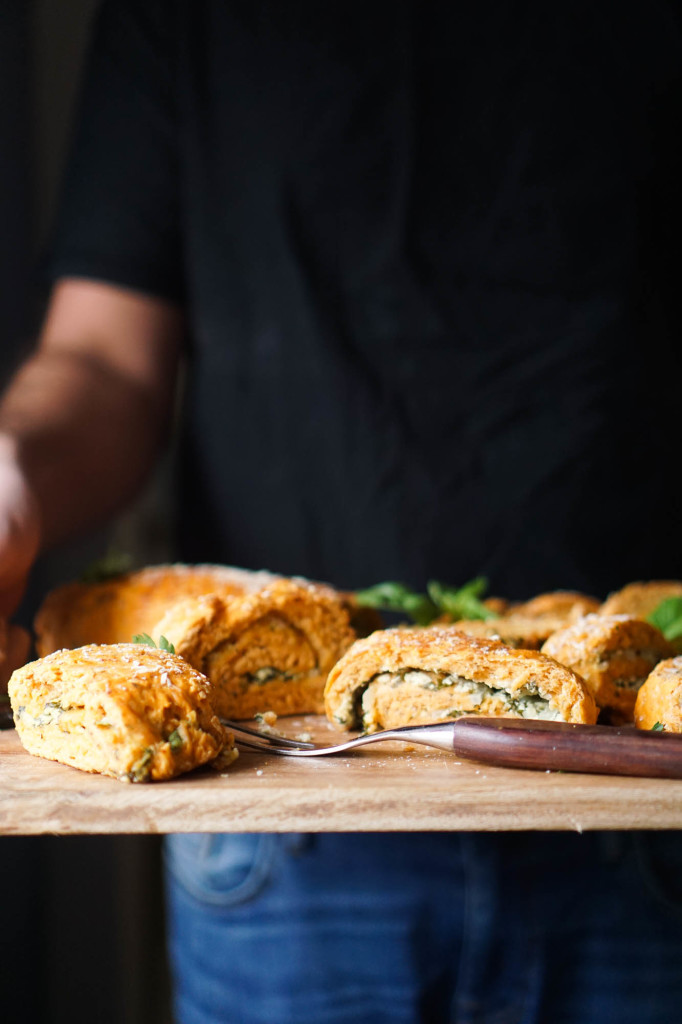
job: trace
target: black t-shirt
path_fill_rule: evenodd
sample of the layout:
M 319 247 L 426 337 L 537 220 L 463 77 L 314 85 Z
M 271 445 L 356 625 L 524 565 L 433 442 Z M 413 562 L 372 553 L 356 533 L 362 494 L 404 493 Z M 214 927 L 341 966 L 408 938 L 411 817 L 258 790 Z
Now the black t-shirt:
M 397 577 L 419 586 L 432 577 L 457 582 L 486 573 L 495 592 L 521 597 L 552 587 L 578 587 L 600 594 L 631 579 L 680 575 L 679 346 L 678 251 L 681 27 L 676 3 L 566 2 L 375 0 L 113 0 L 104 4 L 86 81 L 81 119 L 50 262 L 52 276 L 88 276 L 179 300 L 187 308 L 189 371 L 182 435 L 181 556 L 311 575 L 349 588 Z

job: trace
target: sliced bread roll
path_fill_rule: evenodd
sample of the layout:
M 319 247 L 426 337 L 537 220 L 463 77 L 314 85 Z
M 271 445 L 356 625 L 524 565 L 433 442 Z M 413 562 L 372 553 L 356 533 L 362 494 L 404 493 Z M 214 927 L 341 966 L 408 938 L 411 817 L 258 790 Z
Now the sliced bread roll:
M 323 693 L 328 672 L 354 640 L 356 635 L 350 625 L 348 609 L 335 591 L 327 587 L 298 580 L 279 579 L 255 594 L 239 597 L 207 595 L 175 605 L 157 625 L 157 631 L 174 645 L 176 652 L 211 680 L 216 711 L 227 718 L 249 718 L 260 712 L 271 711 L 281 715 L 324 711 Z
M 596 704 L 582 681 L 575 673 L 536 651 L 513 649 L 497 641 L 476 638 L 461 632 L 456 627 L 439 626 L 383 630 L 356 642 L 331 671 L 325 691 L 325 709 L 329 720 L 346 729 L 361 728 L 366 731 L 439 721 L 467 714 L 550 719 L 592 724 L 596 721 Z
M 659 662 L 637 692 L 634 715 L 635 724 L 638 728 L 648 730 L 659 728 L 664 731 L 682 733 L 682 655 Z
M 587 615 L 572 625 L 554 633 L 542 647 L 542 652 L 577 672 L 585 680 L 599 707 L 605 711 L 607 717 L 615 723 L 632 721 L 637 691 L 658 662 L 673 655 L 673 647 L 654 626 L 641 619 L 626 615 L 604 615 L 600 613 Z
M 139 644 L 91 645 L 74 650 L 61 650 L 14 671 L 8 688 L 17 731 L 23 745 L 30 753 L 82 769 L 133 782 L 168 779 L 220 757 L 223 766 L 236 756 L 232 736 L 218 719 L 211 702 L 211 686 L 207 679 L 176 655 Z

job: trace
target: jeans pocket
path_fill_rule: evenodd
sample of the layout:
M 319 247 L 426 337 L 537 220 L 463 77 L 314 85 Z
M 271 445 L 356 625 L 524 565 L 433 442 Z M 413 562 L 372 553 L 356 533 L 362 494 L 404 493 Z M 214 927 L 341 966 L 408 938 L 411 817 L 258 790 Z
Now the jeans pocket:
M 166 836 L 164 858 L 166 867 L 171 879 L 179 884 L 193 897 L 202 903 L 221 908 L 236 906 L 254 898 L 271 880 L 277 849 L 278 836 L 271 834 L 180 834 Z
M 634 833 L 634 851 L 640 878 L 649 894 L 662 907 L 677 918 L 682 919 L 682 832 L 672 831 Z

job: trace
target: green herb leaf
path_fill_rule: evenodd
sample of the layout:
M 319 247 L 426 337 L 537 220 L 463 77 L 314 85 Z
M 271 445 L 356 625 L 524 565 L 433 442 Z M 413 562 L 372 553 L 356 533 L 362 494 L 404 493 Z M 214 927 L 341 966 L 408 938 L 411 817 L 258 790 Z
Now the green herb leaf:
M 174 644 L 168 640 L 165 636 L 161 635 L 158 644 L 158 648 L 174 655 L 176 652 Z
M 682 637 L 682 596 L 673 596 L 662 601 L 649 615 L 646 620 L 659 629 L 663 634 L 665 638 L 671 641 Z
M 664 725 L 658 721 L 652 726 L 650 731 L 664 731 Z
M 110 551 L 101 558 L 96 560 L 86 567 L 80 577 L 80 583 L 94 583 L 106 581 L 131 571 L 134 562 L 130 555 L 122 552 Z
M 488 608 L 480 599 L 487 588 L 487 580 L 483 577 L 478 577 L 458 588 L 446 585 L 434 580 L 428 581 L 427 590 L 430 598 L 441 611 L 451 615 L 453 619 L 485 619 L 496 618 L 495 613 Z
M 139 634 L 135 634 L 132 639 L 132 643 L 146 645 L 151 647 L 156 648 L 156 643 L 150 635 L 146 633 Z
M 364 590 L 355 592 L 355 599 L 359 605 L 387 611 L 402 612 L 410 616 L 415 623 L 425 625 L 431 622 L 438 614 L 438 610 L 433 602 L 427 595 L 418 593 L 404 584 L 396 582 L 385 582 Z
M 160 649 L 172 654 L 176 653 L 174 644 L 168 640 L 165 636 L 161 635 L 157 644 L 149 634 L 145 633 L 135 634 L 132 639 L 132 643 L 140 644 Z

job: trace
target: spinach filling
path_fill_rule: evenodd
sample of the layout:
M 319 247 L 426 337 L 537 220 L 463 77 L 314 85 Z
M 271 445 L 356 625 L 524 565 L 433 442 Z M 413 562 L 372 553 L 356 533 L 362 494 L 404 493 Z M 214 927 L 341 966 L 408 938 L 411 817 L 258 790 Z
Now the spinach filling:
M 60 701 L 47 701 L 42 710 L 37 716 L 33 716 L 28 713 L 25 706 L 19 706 L 16 713 L 18 718 L 29 728 L 40 728 L 44 726 L 54 724 L 59 721 L 65 710 Z
M 253 686 L 262 686 L 274 680 L 279 680 L 288 681 L 305 679 L 318 674 L 319 670 L 317 666 L 298 672 L 291 672 L 271 666 L 264 666 L 252 672 L 245 673 L 241 678 L 241 685 L 245 690 Z
M 513 695 L 503 688 L 495 688 L 488 684 L 445 672 L 427 672 L 419 669 L 407 668 L 398 672 L 378 673 L 346 697 L 342 707 L 335 713 L 335 719 L 339 724 L 349 727 L 367 726 L 366 713 L 363 705 L 364 695 L 373 683 L 395 687 L 407 684 L 429 691 L 448 690 L 453 693 L 473 698 L 472 706 L 461 708 L 454 706 L 443 713 L 445 717 L 455 717 L 469 713 L 480 713 L 483 705 L 492 699 L 504 701 L 504 711 L 525 718 L 552 720 L 559 720 L 561 716 L 557 709 L 545 698 L 540 695 L 536 684 L 530 683 L 520 689 Z

